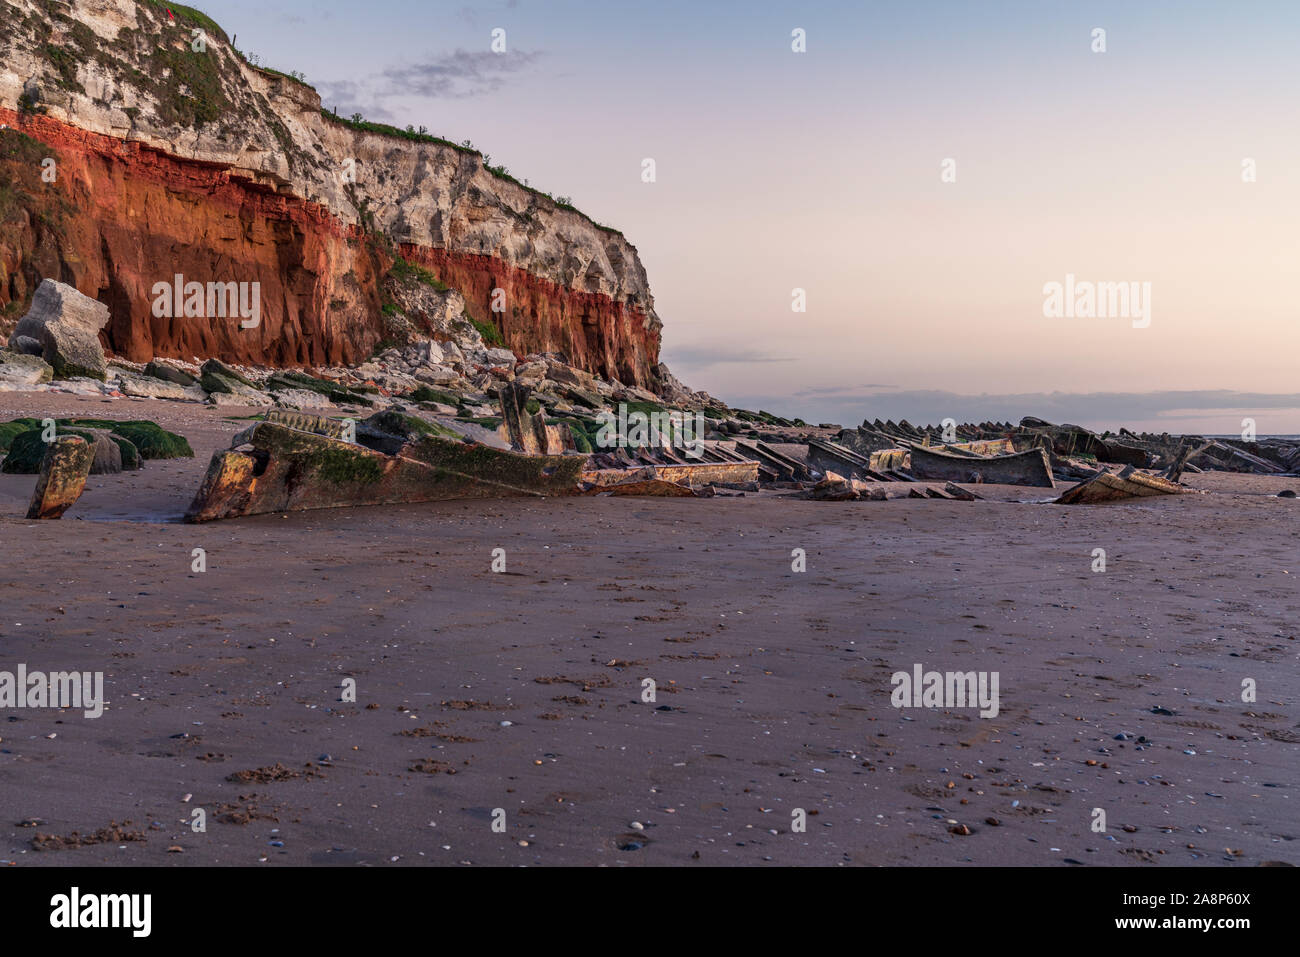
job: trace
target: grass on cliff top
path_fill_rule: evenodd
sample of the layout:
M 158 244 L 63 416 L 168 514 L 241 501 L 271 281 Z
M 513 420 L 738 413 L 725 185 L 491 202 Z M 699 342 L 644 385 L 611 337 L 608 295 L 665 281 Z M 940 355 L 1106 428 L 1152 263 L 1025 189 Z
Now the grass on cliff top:
M 259 63 L 251 63 L 241 51 L 236 51 L 252 68 L 260 72 L 295 82 L 312 90 L 315 91 L 316 87 L 306 81 L 305 77 L 301 75 L 287 74 L 273 68 L 262 65 Z
M 161 11 L 165 20 L 167 9 L 175 14 L 178 22 L 183 23 L 188 22 L 203 29 L 208 36 L 220 39 L 228 44 L 229 38 L 221 26 L 205 14 L 200 11 L 190 7 L 176 4 L 166 0 L 142 0 L 145 4 Z
M 368 132 L 386 136 L 400 138 L 415 142 L 431 143 L 451 148 L 466 154 L 480 155 L 477 150 L 434 135 L 413 130 L 406 130 L 386 124 L 340 116 L 326 109 L 321 109 L 322 116 L 327 120 L 361 132 Z

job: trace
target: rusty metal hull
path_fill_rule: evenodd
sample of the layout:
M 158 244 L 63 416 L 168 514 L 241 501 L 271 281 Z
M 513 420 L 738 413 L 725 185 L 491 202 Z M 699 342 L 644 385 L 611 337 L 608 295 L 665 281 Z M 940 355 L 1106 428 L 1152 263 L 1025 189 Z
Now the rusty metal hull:
M 977 458 L 950 454 L 913 446 L 910 452 L 910 471 L 916 478 L 961 482 L 980 481 L 989 483 L 1055 488 L 1047 452 L 1039 448 L 1011 454 Z

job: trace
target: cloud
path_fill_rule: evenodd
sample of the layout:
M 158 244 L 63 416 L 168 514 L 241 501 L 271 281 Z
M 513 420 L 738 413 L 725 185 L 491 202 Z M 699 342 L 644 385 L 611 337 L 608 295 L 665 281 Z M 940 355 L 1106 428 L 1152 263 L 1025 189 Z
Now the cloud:
M 858 394 L 858 390 L 867 390 L 863 394 L 874 394 L 883 390 L 896 389 L 897 385 L 883 384 L 864 384 L 855 386 L 837 386 L 821 387 L 805 389 L 792 393 L 792 396 L 799 398 L 826 398 L 853 397 Z
M 466 98 L 491 93 L 501 88 L 510 76 L 521 72 L 544 57 L 542 51 L 513 51 L 508 53 L 474 52 L 459 49 L 424 63 L 395 67 L 358 79 L 326 80 L 315 83 L 325 109 L 336 109 L 340 117 L 360 112 L 366 119 L 401 126 L 405 121 L 379 103 L 393 97 L 422 97 L 435 99 Z
M 697 370 L 725 364 L 772 363 L 795 361 L 795 356 L 773 356 L 749 349 L 729 349 L 719 346 L 701 345 L 672 348 L 668 359 L 672 366 Z
M 516 74 L 537 62 L 544 54 L 539 51 L 514 51 L 500 54 L 488 51 L 474 52 L 458 49 L 431 61 L 384 70 L 379 76 L 383 83 L 382 93 L 386 95 L 407 95 L 434 98 L 465 98 L 493 92 L 501 88 L 509 75 Z
M 367 120 L 391 123 L 396 123 L 397 119 L 390 111 L 376 104 L 375 98 L 371 92 L 361 84 L 348 80 L 322 81 L 315 84 L 321 96 L 323 109 L 335 111 L 341 117 L 348 117 L 357 112 L 362 113 Z

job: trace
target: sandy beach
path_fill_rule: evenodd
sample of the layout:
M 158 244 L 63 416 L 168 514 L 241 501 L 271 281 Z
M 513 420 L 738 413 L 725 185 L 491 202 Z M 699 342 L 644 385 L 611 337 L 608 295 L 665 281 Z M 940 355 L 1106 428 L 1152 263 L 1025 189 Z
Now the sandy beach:
M 150 419 L 189 438 L 196 458 L 147 462 L 142 471 L 92 476 L 80 501 L 57 523 L 23 519 L 35 476 L 0 475 L 0 645 L 4 669 L 104 671 L 107 707 L 97 720 L 69 710 L 8 710 L 0 723 L 0 862 L 11 864 L 670 865 L 1243 865 L 1300 861 L 1297 818 L 1297 502 L 1274 496 L 1300 480 L 1219 473 L 1184 476 L 1201 493 L 1107 506 L 1053 507 L 1050 490 L 981 486 L 986 501 L 809 502 L 771 491 L 710 499 L 578 498 L 463 502 L 275 514 L 192 527 L 179 521 L 213 453 L 241 428 L 240 411 L 179 403 L 0 393 L 0 418 L 48 414 Z M 1001 711 L 989 720 L 970 709 L 892 707 L 890 674 L 914 668 L 998 673 Z M 192 572 L 192 549 L 206 550 L 206 572 Z M 490 570 L 495 548 L 506 549 L 506 572 Z M 806 572 L 792 571 L 792 549 L 806 551 Z M 1257 701 L 1242 702 L 1243 679 L 1257 683 Z M 1106 549 L 1106 571 L 1093 572 L 1095 548 Z M 194 809 L 204 809 L 206 833 L 191 829 Z M 340 700 L 347 679 L 355 679 L 356 702 Z M 654 679 L 655 701 L 643 701 L 643 678 Z

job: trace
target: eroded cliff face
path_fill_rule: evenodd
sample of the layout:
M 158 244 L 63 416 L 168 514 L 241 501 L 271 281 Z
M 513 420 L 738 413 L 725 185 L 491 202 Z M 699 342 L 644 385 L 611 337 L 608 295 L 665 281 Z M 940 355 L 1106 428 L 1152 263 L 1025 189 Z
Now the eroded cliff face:
M 416 141 L 352 128 L 321 115 L 319 96 L 297 81 L 249 66 L 232 49 L 220 27 L 189 11 L 170 21 L 161 5 L 115 0 L 0 0 L 0 120 L 48 148 L 58 170 L 53 183 L 32 178 L 31 150 L 14 147 L 0 161 L 0 229 L 0 307 L 11 320 L 46 275 L 67 282 L 111 306 L 105 346 L 130 358 L 216 356 L 228 361 L 268 364 L 330 364 L 363 360 L 384 336 L 381 277 L 397 250 L 463 294 L 470 317 L 497 325 L 507 345 L 518 353 L 562 351 L 573 365 L 630 384 L 657 389 L 660 324 L 637 252 L 622 235 L 486 169 L 479 153 L 440 142 Z M 179 273 L 189 282 L 260 282 L 263 319 L 256 328 L 242 328 L 237 318 L 156 318 L 152 288 Z
M 5 288 L 0 293 L 0 307 L 12 300 L 14 319 L 42 278 L 56 278 L 109 305 L 112 318 L 103 335 L 108 349 L 136 362 L 159 356 L 213 356 L 246 364 L 315 365 L 361 362 L 382 336 L 377 278 L 383 268 L 374 251 L 327 209 L 240 178 L 226 168 L 180 160 L 143 145 L 94 134 L 43 116 L 23 117 L 0 108 L 0 119 L 52 149 L 55 180 L 22 204 L 22 229 L 0 243 Z M 243 329 L 238 317 L 219 318 L 154 315 L 154 284 L 173 281 L 178 273 L 188 282 L 259 282 L 260 323 Z M 23 160 L 7 160 L 1 167 L 17 180 Z M 58 223 L 48 223 L 49 203 L 62 201 Z

